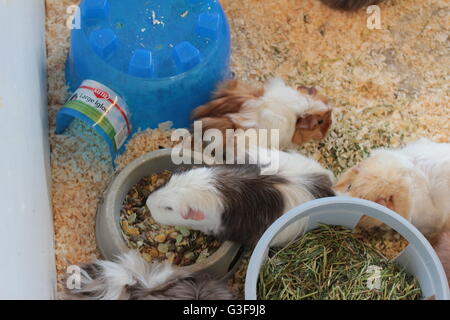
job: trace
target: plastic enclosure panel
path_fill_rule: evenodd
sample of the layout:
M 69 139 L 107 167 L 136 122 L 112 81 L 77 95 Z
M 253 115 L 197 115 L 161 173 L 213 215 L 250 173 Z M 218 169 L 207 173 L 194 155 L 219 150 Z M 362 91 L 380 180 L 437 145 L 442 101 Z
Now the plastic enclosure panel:
M 83 0 L 80 6 L 81 28 L 71 30 L 71 47 L 67 63 L 66 79 L 72 92 L 78 87 L 83 80 L 90 79 L 100 82 L 118 93 L 128 104 L 131 114 L 132 132 L 158 126 L 161 122 L 172 121 L 176 128 L 190 126 L 190 112 L 196 107 L 207 102 L 217 83 L 229 76 L 230 36 L 226 16 L 217 0 L 157 0 L 153 1 L 133 0 Z
M 45 3 L 41 0 L 12 0 L 0 2 L 0 41 L 2 45 L 0 52 L 0 118 L 2 122 L 0 126 L 0 219 L 0 299 L 51 299 L 55 297 L 56 277 L 53 242 L 53 225 L 49 194 L 49 159 L 46 73 L 45 38 Z
M 442 265 L 430 244 L 416 228 L 405 219 L 396 213 L 376 203 L 360 199 L 344 197 L 332 197 L 310 201 L 299 206 L 286 213 L 274 222 L 264 233 L 253 252 L 246 275 L 245 292 L 246 299 L 257 300 L 257 283 L 260 269 L 267 257 L 270 243 L 285 227 L 299 219 L 309 218 L 307 231 L 314 229 L 320 224 L 339 225 L 353 229 L 363 215 L 370 216 L 383 222 L 401 234 L 409 243 L 408 247 L 394 260 L 406 268 L 407 272 L 416 277 L 420 284 L 423 296 L 427 297 L 435 295 L 436 299 L 450 299 L 449 287 Z

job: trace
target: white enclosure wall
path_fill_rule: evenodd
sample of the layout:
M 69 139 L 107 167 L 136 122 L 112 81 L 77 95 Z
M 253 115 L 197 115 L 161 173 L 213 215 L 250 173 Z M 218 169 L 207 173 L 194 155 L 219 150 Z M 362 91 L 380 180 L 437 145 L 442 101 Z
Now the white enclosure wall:
M 0 0 L 0 299 L 51 299 L 55 297 L 55 289 L 56 277 L 54 256 L 52 218 L 49 194 L 49 159 L 47 105 L 46 97 L 47 91 L 45 41 L 45 0 Z

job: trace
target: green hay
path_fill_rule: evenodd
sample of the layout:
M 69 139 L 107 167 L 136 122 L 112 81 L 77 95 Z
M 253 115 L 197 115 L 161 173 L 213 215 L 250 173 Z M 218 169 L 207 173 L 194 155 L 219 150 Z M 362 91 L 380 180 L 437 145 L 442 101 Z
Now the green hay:
M 417 281 L 403 270 L 396 264 L 388 260 L 376 250 L 354 237 L 351 230 L 340 227 L 323 225 L 318 228 L 307 233 L 303 236 L 281 249 L 271 249 L 268 258 L 259 275 L 258 292 L 258 298 L 264 300 L 411 300 L 420 299 L 421 291 Z M 373 277 L 374 272 L 369 272 L 371 266 L 380 267 L 379 276 L 381 280 L 379 287 L 370 289 L 368 285 Z

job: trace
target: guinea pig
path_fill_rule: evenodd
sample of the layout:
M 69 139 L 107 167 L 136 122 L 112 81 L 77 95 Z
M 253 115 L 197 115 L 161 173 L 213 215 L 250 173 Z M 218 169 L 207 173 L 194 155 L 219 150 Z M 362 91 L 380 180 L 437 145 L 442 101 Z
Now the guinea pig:
M 219 129 L 225 137 L 227 129 L 241 129 L 245 130 L 252 129 L 275 129 L 279 130 L 279 142 L 277 148 L 284 149 L 290 147 L 294 144 L 302 144 L 311 140 L 321 139 L 325 137 L 332 123 L 332 108 L 324 97 L 319 94 L 315 88 L 300 87 L 296 90 L 287 86 L 280 78 L 274 78 L 266 82 L 264 88 L 254 88 L 235 79 L 224 82 L 219 86 L 210 102 L 195 109 L 192 113 L 192 119 L 202 122 L 202 128 L 203 132 L 209 129 Z M 271 147 L 271 141 L 264 141 L 264 147 Z
M 396 212 L 408 220 L 420 230 L 424 235 L 430 235 L 450 229 L 450 144 L 433 142 L 427 139 L 421 139 L 402 148 L 396 149 L 380 149 L 373 151 L 370 157 L 354 167 L 346 171 L 340 178 L 334 189 L 339 194 L 371 200 L 387 207 Z M 368 228 L 382 224 L 378 221 L 365 216 L 360 222 L 360 226 Z
M 191 274 L 166 262 L 146 262 L 137 251 L 131 251 L 119 255 L 115 261 L 97 260 L 93 262 L 80 265 L 81 274 L 80 289 L 66 289 L 63 298 L 69 300 L 232 300 L 234 296 L 224 283 L 215 279 L 208 273 L 200 272 Z
M 445 232 L 433 236 L 429 240 L 436 252 L 444 268 L 449 284 L 450 286 L 450 232 Z
M 258 148 L 258 155 L 267 154 L 260 157 L 261 161 L 256 164 L 226 165 L 196 168 L 182 172 L 174 172 L 171 178 L 164 186 L 150 194 L 146 203 L 153 218 L 160 224 L 176 226 L 185 226 L 217 237 L 222 240 L 230 240 L 246 245 L 254 245 L 266 229 L 282 214 L 307 201 L 335 195 L 332 189 L 334 177 L 331 172 L 323 168 L 315 161 L 297 153 L 290 153 L 267 149 L 263 152 Z M 272 242 L 272 246 L 281 246 L 296 238 L 304 229 L 306 221 L 302 219 L 283 230 Z M 254 159 L 255 155 L 251 153 L 250 158 Z
M 332 8 L 337 9 L 349 11 L 357 10 L 363 7 L 376 4 L 381 2 L 383 0 L 321 0 L 323 3 Z

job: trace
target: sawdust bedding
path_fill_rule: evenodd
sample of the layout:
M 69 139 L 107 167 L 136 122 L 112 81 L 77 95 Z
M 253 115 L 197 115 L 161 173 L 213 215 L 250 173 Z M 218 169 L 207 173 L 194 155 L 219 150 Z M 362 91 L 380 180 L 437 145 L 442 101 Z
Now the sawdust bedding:
M 336 108 L 333 128 L 326 140 L 305 144 L 299 150 L 313 157 L 336 174 L 357 163 L 374 148 L 382 146 L 398 146 L 422 135 L 440 142 L 450 142 L 449 71 L 449 8 L 445 0 L 416 1 L 412 0 L 391 0 L 380 4 L 382 30 L 369 30 L 366 25 L 367 15 L 364 10 L 354 13 L 345 13 L 334 11 L 324 6 L 317 0 L 245 0 L 220 0 L 229 18 L 232 34 L 232 69 L 237 77 L 255 84 L 260 84 L 271 76 L 281 76 L 291 85 L 314 85 L 330 97 Z M 113 175 L 109 155 L 101 150 L 102 146 L 73 131 L 60 136 L 54 135 L 55 115 L 67 97 L 67 89 L 64 83 L 64 67 L 69 44 L 69 31 L 65 25 L 67 19 L 66 8 L 78 0 L 47 0 L 47 18 L 48 85 L 52 180 L 52 198 L 54 218 L 56 258 L 59 292 L 63 287 L 62 281 L 67 265 L 99 258 L 94 235 L 94 219 L 98 201 Z M 156 149 L 171 147 L 170 130 L 160 128 L 137 133 L 128 144 L 126 152 L 116 160 L 119 170 L 139 156 Z M 381 232 L 378 244 L 386 254 L 398 252 L 405 244 L 390 232 Z M 246 263 L 243 263 L 230 282 L 230 286 L 242 297 Z

